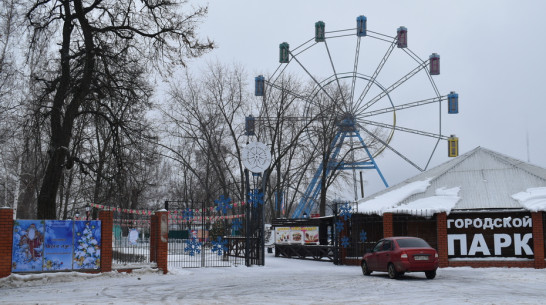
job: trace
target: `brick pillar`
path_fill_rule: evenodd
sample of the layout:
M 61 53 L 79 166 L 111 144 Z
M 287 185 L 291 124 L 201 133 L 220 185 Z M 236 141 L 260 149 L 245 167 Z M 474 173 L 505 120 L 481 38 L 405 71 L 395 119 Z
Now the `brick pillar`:
M 157 266 L 165 275 L 168 271 L 168 258 L 167 260 L 168 252 L 168 212 L 165 210 L 161 210 L 156 212 L 155 212 L 154 235 L 155 241 L 153 242 L 155 250 L 150 249 L 151 252 L 155 251 L 155 261 L 157 264 Z
M 384 238 L 388 237 L 392 237 L 393 235 L 394 230 L 393 225 L 393 214 L 391 213 L 384 213 L 383 216 L 383 236 Z
M 0 210 L 0 278 L 6 277 L 11 274 L 12 253 L 13 235 L 13 227 L 14 223 L 13 218 L 13 210 L 10 208 L 1 207 Z
M 448 255 L 447 232 L 447 215 L 444 211 L 443 213 L 436 214 L 437 236 L 437 248 L 439 259 L 439 267 L 449 267 Z
M 544 240 L 543 219 L 543 212 L 532 212 L 533 232 L 533 241 L 534 257 L 535 261 L 534 266 L 537 269 L 545 269 L 545 260 L 544 262 L 545 256 Z
M 108 272 L 112 271 L 112 258 L 113 260 L 112 251 L 112 246 L 113 224 L 113 211 L 99 211 L 99 220 L 101 220 L 101 237 L 102 241 L 101 258 L 101 272 Z

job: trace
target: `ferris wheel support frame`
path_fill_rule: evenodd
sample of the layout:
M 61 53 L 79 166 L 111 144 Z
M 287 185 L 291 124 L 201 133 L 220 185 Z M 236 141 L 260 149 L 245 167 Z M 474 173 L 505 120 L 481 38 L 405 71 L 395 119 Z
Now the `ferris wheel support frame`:
M 291 217 L 294 218 L 300 218 L 305 214 L 309 215 L 316 204 L 318 195 L 320 194 L 323 177 L 329 177 L 330 171 L 343 170 L 375 169 L 387 189 L 389 186 L 381 171 L 377 165 L 373 156 L 366 145 L 357 128 L 357 124 L 351 119 L 346 118 L 339 124 L 337 132 L 330 146 L 331 156 L 327 161 L 326 172 L 323 176 L 324 166 L 324 160 L 321 162 L 305 192 Z M 357 162 L 339 161 L 335 161 L 339 155 L 342 145 L 346 138 L 357 138 L 362 147 L 358 147 L 357 149 L 363 148 L 368 156 L 370 160 Z

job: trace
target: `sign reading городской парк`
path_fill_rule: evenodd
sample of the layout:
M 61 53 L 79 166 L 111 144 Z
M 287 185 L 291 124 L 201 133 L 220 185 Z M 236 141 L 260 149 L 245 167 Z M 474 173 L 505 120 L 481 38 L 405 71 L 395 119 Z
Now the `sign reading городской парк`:
M 510 213 L 477 213 L 455 214 L 449 215 L 447 220 L 448 254 L 449 259 L 519 259 L 534 259 L 533 247 L 532 222 L 531 214 L 527 212 L 512 212 Z

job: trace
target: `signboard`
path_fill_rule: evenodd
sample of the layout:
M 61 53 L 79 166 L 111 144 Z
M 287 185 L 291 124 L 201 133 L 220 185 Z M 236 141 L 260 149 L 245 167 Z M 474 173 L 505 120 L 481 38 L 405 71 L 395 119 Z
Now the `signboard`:
M 45 222 L 46 230 L 44 248 L 44 254 L 43 271 L 51 271 L 68 270 L 72 269 L 72 257 L 73 253 L 72 249 L 73 235 L 73 221 L 51 220 L 46 220 Z
M 451 259 L 455 258 L 470 259 L 503 259 L 507 258 L 518 259 L 534 259 L 533 246 L 532 222 L 531 213 L 521 212 L 515 213 L 509 213 L 451 214 L 448 218 L 447 222 L 448 244 L 448 257 Z
M 81 269 L 100 269 L 101 229 L 101 221 L 43 220 L 16 220 L 13 229 L 12 262 L 12 272 L 36 272 Z
M 319 244 L 319 228 L 316 226 L 305 226 L 301 227 L 275 227 L 275 244 L 305 244 L 309 245 L 314 244 Z

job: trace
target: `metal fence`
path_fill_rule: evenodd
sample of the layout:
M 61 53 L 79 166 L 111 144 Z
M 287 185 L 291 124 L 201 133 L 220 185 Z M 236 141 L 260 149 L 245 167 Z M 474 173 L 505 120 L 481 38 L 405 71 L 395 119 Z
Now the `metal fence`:
M 244 265 L 247 259 L 245 249 L 249 247 L 256 247 L 256 238 L 247 239 L 245 235 L 246 220 L 244 207 L 240 205 L 231 206 L 229 211 L 210 208 L 169 210 L 169 231 L 168 260 L 169 266 L 187 268 L 212 267 L 223 267 Z
M 138 212 L 131 210 L 120 211 L 114 210 L 113 237 L 112 253 L 113 259 L 113 268 L 135 267 L 136 266 L 148 265 L 151 263 L 150 254 L 150 230 L 152 211 L 148 210 L 138 210 Z
M 347 235 L 348 239 L 340 240 L 339 243 L 341 250 L 345 252 L 345 259 L 359 259 L 378 241 L 383 237 L 383 220 L 382 216 L 376 215 L 353 214 L 351 218 L 347 223 L 348 229 L 340 234 L 342 239 Z

